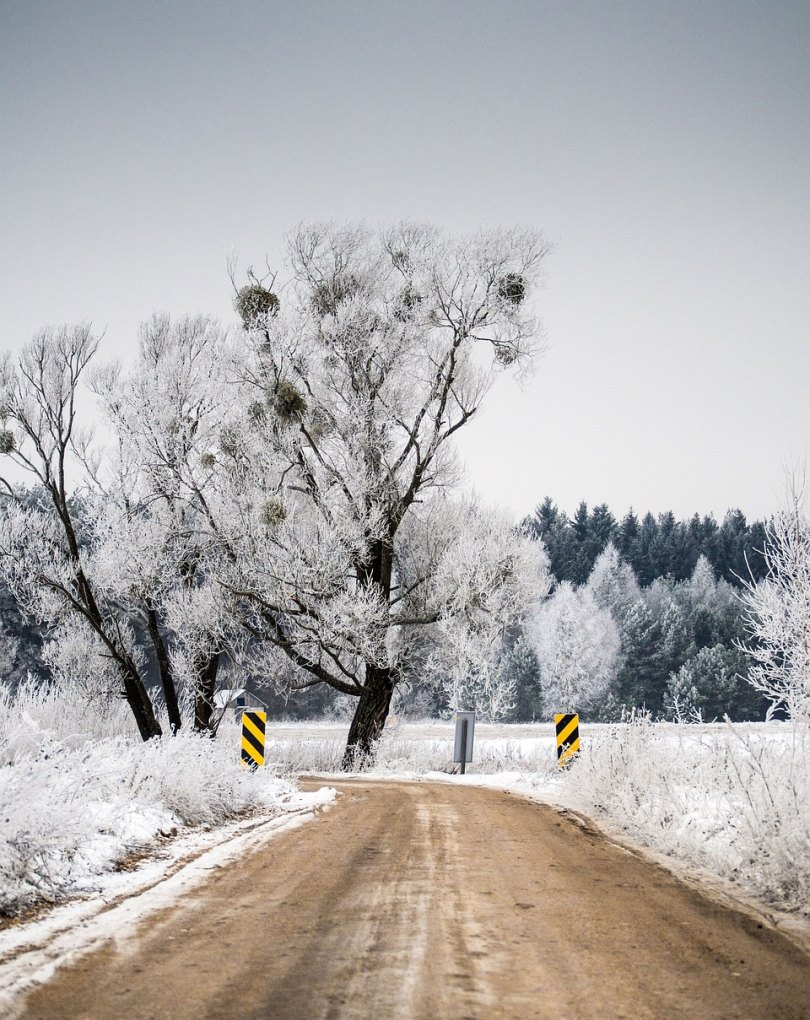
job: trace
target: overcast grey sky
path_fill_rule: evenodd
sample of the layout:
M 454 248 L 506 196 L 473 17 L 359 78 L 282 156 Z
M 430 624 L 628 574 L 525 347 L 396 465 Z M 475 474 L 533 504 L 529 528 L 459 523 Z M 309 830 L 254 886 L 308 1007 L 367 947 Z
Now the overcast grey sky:
M 301 218 L 430 219 L 454 231 L 513 222 L 541 227 L 556 243 L 540 305 L 551 347 L 522 391 L 503 381 L 461 443 L 470 481 L 484 498 L 523 514 L 548 494 L 571 513 L 580 499 L 608 503 L 615 512 L 674 509 L 678 515 L 740 507 L 752 518 L 771 512 L 781 499 L 785 467 L 805 458 L 810 430 L 810 2 L 519 2 L 176 2 L 0 1 L 0 348 L 18 348 L 41 324 L 90 319 L 107 330 L 107 353 L 132 351 L 138 322 L 156 309 L 232 316 L 225 256 L 235 250 L 243 265 L 275 259 L 282 233 Z

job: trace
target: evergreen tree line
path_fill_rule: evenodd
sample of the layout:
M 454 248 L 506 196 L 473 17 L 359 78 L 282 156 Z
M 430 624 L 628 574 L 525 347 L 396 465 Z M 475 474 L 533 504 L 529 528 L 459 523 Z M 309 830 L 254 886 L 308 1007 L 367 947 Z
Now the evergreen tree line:
M 678 583 L 691 577 L 701 555 L 705 557 L 719 578 L 739 587 L 740 578 L 759 580 L 765 577 L 766 567 L 763 552 L 766 540 L 765 524 L 759 521 L 749 524 L 740 509 L 729 510 L 719 525 L 713 516 L 695 514 L 688 520 L 678 521 L 670 510 L 655 516 L 648 512 L 640 519 L 631 508 L 621 520 L 617 519 L 604 503 L 589 509 L 587 503 L 581 502 L 572 518 L 561 512 L 550 497 L 546 497 L 524 524 L 545 544 L 550 560 L 550 568 L 557 581 L 569 581 L 580 586 L 586 582 L 599 556 L 610 542 L 614 545 L 624 562 L 630 565 L 643 588 L 651 584 L 658 578 L 669 577 Z

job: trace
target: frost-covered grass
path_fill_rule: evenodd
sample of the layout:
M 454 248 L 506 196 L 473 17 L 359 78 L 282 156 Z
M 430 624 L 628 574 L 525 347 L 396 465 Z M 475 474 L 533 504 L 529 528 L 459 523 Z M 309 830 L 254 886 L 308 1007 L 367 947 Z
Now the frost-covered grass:
M 130 853 L 151 845 L 158 837 L 184 826 L 214 826 L 249 810 L 283 810 L 297 796 L 294 786 L 268 769 L 253 773 L 240 767 L 236 742 L 201 738 L 189 733 L 142 743 L 131 727 L 126 704 L 88 707 L 77 693 L 55 693 L 25 685 L 14 698 L 0 686 L 0 915 L 12 915 L 40 902 L 54 902 L 93 888 L 96 878 Z
M 736 883 L 776 907 L 810 913 L 810 728 L 798 723 L 711 725 L 653 724 L 643 719 L 626 725 L 593 727 L 579 761 L 561 779 L 562 800 L 625 831 L 632 839 Z
M 289 779 L 303 772 L 336 772 L 340 765 L 348 723 L 268 723 L 267 768 L 254 775 L 238 766 L 239 728 L 226 719 L 215 742 L 188 734 L 142 744 L 133 730 L 125 704 L 88 710 L 82 695 L 24 688 L 15 701 L 0 692 L 0 913 L 15 913 L 33 902 L 55 900 L 93 886 L 95 877 L 131 851 L 152 843 L 159 834 L 184 825 L 214 826 L 249 809 L 282 809 L 295 793 Z M 556 766 L 553 725 L 477 725 L 474 758 L 465 780 L 512 788 L 579 810 L 639 843 L 720 876 L 779 908 L 810 913 L 810 730 L 788 723 L 722 725 L 654 724 L 642 719 L 626 725 L 581 725 L 582 751 L 577 763 L 562 772 Z M 454 723 L 390 721 L 368 776 L 418 776 L 452 771 Z
M 810 914 L 810 730 L 790 723 L 706 724 L 653 723 L 643 718 L 631 723 L 612 725 L 581 724 L 582 751 L 573 768 L 557 769 L 553 725 L 476 725 L 474 760 L 467 768 L 469 781 L 509 787 L 582 811 L 638 843 L 726 879 L 776 907 Z M 386 728 L 371 776 L 422 774 L 452 771 L 454 726 L 451 722 L 406 722 Z M 336 771 L 345 745 L 347 724 L 323 723 L 279 724 L 268 724 L 269 752 L 285 771 Z

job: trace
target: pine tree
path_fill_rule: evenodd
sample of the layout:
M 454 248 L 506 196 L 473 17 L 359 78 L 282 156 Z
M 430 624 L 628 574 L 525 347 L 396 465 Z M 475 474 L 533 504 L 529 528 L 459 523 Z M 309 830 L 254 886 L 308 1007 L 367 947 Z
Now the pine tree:
M 620 524 L 616 538 L 616 546 L 623 559 L 630 564 L 634 564 L 637 553 L 637 545 L 639 537 L 640 527 L 639 520 L 631 507 Z
M 744 679 L 746 667 L 745 655 L 737 649 L 718 644 L 702 649 L 676 672 L 671 673 L 664 699 L 664 713 L 667 718 L 686 718 L 692 720 L 712 721 L 726 716 L 744 718 L 761 718 L 762 714 L 752 702 L 751 689 Z
M 516 693 L 515 704 L 509 721 L 530 722 L 542 718 L 540 679 L 540 669 L 537 656 L 525 636 L 520 635 L 504 655 L 499 666 L 501 672 L 510 674 L 514 681 Z
M 658 569 L 657 556 L 658 525 L 652 514 L 648 512 L 642 520 L 639 531 L 634 558 L 630 561 L 642 585 L 647 586 L 661 573 Z
M 647 705 L 650 709 L 656 707 L 649 702 L 655 700 L 653 694 L 658 688 L 661 675 L 661 658 L 662 634 L 660 621 L 651 613 L 643 600 L 639 599 L 630 606 L 621 626 L 621 641 L 624 660 L 619 675 L 619 697 L 621 702 L 628 707 Z

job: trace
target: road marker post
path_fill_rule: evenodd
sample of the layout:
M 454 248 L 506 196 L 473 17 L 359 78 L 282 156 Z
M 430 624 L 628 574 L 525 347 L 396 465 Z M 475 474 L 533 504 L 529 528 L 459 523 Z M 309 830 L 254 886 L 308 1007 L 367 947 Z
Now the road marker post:
M 475 711 L 456 712 L 456 723 L 454 753 L 454 762 L 462 764 L 460 771 L 463 776 L 466 771 L 466 763 L 473 761 L 473 753 L 475 718 Z
M 558 764 L 561 768 L 568 767 L 578 754 L 580 749 L 579 726 L 579 719 L 578 714 L 555 714 L 556 742 Z
M 254 770 L 265 764 L 265 733 L 267 713 L 263 711 L 245 710 L 242 715 L 241 760 L 243 765 Z

